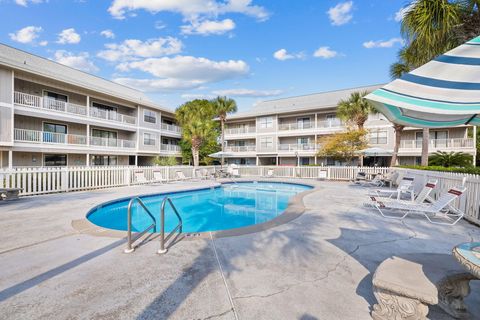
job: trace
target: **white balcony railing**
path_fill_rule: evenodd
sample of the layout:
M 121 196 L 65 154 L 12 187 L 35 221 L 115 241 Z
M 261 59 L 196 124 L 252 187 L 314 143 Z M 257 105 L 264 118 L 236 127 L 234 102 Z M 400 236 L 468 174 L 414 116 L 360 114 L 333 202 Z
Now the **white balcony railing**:
M 137 147 L 136 146 L 136 142 L 133 140 L 112 139 L 108 138 L 98 137 L 90 137 L 90 145 L 93 146 L 98 146 L 110 148 L 125 148 L 129 149 Z
M 81 145 L 87 145 L 87 137 L 83 135 L 66 134 L 49 132 L 32 130 L 14 128 L 14 137 L 15 141 L 40 143 L 55 144 Z
M 225 131 L 226 134 L 232 134 L 230 135 L 237 134 L 241 134 L 254 133 L 256 132 L 256 128 L 253 126 L 246 126 L 244 127 L 235 127 L 227 128 Z
M 136 125 L 136 117 L 131 116 L 127 115 L 121 114 L 115 111 L 102 110 L 102 109 L 92 107 L 91 109 L 90 107 L 90 116 L 96 118 L 115 121 L 132 125 Z
M 40 109 L 45 109 L 58 112 L 67 113 L 86 116 L 87 110 L 86 106 L 79 105 L 67 102 L 59 101 L 51 98 L 38 96 L 15 91 L 14 94 L 14 103 L 19 105 L 24 106 Z
M 429 151 L 443 150 L 470 149 L 475 148 L 474 139 L 468 138 L 457 138 L 453 139 L 431 139 L 429 145 Z M 420 139 L 418 140 L 400 140 L 400 149 L 422 149 L 422 140 Z
M 294 130 L 304 130 L 313 129 L 314 127 L 314 122 L 301 122 L 299 123 L 295 122 L 287 123 L 283 122 L 285 123 L 279 123 L 279 130 L 285 131 Z
M 177 145 L 169 144 L 161 144 L 161 151 L 170 152 L 178 153 L 181 152 L 181 147 Z
M 51 98 L 38 96 L 15 91 L 14 94 L 14 103 L 21 106 L 29 107 L 39 109 L 43 109 L 56 112 L 67 113 L 76 115 L 87 116 L 87 107 L 67 102 L 59 101 Z M 91 117 L 119 122 L 131 125 L 136 125 L 136 117 L 103 110 L 96 108 L 91 108 L 89 116 Z
M 332 120 L 317 121 L 317 127 L 320 128 L 339 128 L 344 126 L 345 124 L 341 120 L 337 119 L 330 119 Z
M 246 146 L 227 146 L 225 149 L 226 152 L 255 152 L 256 150 L 256 146 L 254 145 L 250 145 Z
M 278 146 L 278 150 L 281 151 L 315 151 L 316 149 L 316 145 L 314 144 L 279 144 Z
M 161 129 L 167 131 L 177 133 L 181 133 L 181 127 L 180 127 L 176 125 L 164 123 L 161 123 Z

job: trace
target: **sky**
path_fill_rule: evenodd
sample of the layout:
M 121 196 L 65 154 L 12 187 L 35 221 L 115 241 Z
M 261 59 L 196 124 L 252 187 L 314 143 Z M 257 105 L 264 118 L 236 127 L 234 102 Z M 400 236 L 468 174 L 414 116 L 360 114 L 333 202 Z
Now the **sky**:
M 261 101 L 361 86 L 385 83 L 390 80 L 389 67 L 396 59 L 403 42 L 400 35 L 400 21 L 406 0 L 355 0 L 349 1 L 321 0 L 90 0 L 0 0 L 0 42 L 143 91 L 155 102 L 164 107 L 174 109 L 186 101 L 197 98 L 213 98 L 220 94 L 236 99 L 240 111 L 247 111 Z

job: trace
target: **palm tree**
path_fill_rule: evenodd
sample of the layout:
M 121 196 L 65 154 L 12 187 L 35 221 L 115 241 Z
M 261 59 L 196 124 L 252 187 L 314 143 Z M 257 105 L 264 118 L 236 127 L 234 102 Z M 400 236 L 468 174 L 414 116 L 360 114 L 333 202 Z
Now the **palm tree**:
M 392 167 L 396 165 L 397 165 L 398 153 L 400 145 L 401 137 L 402 133 L 404 129 L 404 126 L 399 124 L 394 124 L 393 126 L 395 133 L 395 143 L 390 166 Z
M 224 96 L 219 96 L 212 101 L 215 112 L 220 121 L 221 127 L 221 144 L 222 150 L 221 165 L 225 164 L 224 163 L 224 157 L 223 153 L 225 150 L 225 124 L 227 117 L 227 115 L 233 113 L 237 111 L 237 105 L 235 100 L 228 98 Z
M 431 165 L 441 166 L 446 167 L 467 167 L 472 165 L 473 157 L 469 154 L 461 152 L 446 152 L 438 151 L 433 153 L 429 160 Z
M 337 115 L 340 119 L 349 123 L 353 123 L 357 126 L 359 130 L 363 130 L 365 123 L 368 119 L 369 114 L 376 113 L 376 111 L 370 102 L 363 98 L 369 93 L 364 91 L 362 92 L 353 92 L 348 99 L 340 101 L 337 105 Z
M 190 143 L 194 166 L 198 166 L 200 161 L 200 149 L 205 142 L 212 138 L 212 136 L 216 134 L 215 125 L 212 118 L 214 117 L 213 106 L 211 102 L 207 100 L 200 100 L 196 99 L 185 103 L 176 109 L 175 114 L 177 120 L 182 127 L 182 139 Z

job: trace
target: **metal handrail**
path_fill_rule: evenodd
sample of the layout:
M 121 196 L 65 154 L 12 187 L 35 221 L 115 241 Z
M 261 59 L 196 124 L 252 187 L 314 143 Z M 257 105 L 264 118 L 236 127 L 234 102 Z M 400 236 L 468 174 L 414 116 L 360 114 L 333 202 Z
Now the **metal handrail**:
M 169 249 L 165 248 L 165 244 L 178 229 L 178 234 L 181 234 L 182 232 L 183 221 L 171 199 L 168 196 L 163 199 L 161 206 L 160 221 L 160 248 L 158 251 L 159 254 L 163 254 L 167 252 L 168 250 Z M 168 201 L 179 221 L 178 225 L 172 230 L 166 238 L 165 237 L 165 207 Z
M 136 249 L 132 244 L 146 233 L 153 228 L 153 232 L 156 232 L 156 221 L 154 217 L 139 197 L 131 199 L 128 205 L 127 224 L 127 248 L 123 251 L 126 253 L 131 253 Z M 132 214 L 131 209 L 135 200 L 142 206 L 145 211 L 150 217 L 152 220 L 152 224 L 133 238 L 132 235 Z

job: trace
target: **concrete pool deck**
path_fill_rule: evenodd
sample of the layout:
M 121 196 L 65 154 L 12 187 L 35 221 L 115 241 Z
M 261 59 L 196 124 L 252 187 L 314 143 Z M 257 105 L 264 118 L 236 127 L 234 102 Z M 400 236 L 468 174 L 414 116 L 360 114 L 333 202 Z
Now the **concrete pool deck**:
M 381 262 L 392 255 L 428 252 L 449 254 L 455 244 L 470 241 L 480 241 L 480 229 L 463 221 L 452 227 L 429 224 L 425 219 L 409 218 L 404 221 L 388 220 L 362 207 L 365 198 L 365 189 L 338 182 L 314 182 L 318 188 L 304 197 L 305 213 L 292 221 L 260 232 L 230 237 L 181 241 L 174 245 L 166 255 L 157 255 L 158 241 L 148 242 L 131 254 L 124 254 L 125 240 L 106 236 L 96 236 L 80 233 L 72 227 L 72 221 L 83 219 L 89 209 L 103 202 L 125 196 L 191 188 L 214 183 L 202 181 L 153 186 L 140 186 L 31 197 L 0 204 L 0 319 L 302 319 L 370 319 L 370 308 L 375 303 L 371 282 L 372 274 Z M 480 285 L 472 281 L 472 293 L 466 301 L 472 313 L 480 318 Z M 430 319 L 451 319 L 437 308 L 431 308 Z

